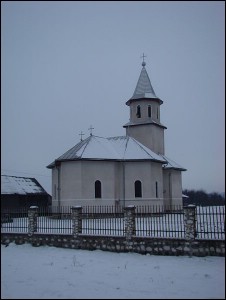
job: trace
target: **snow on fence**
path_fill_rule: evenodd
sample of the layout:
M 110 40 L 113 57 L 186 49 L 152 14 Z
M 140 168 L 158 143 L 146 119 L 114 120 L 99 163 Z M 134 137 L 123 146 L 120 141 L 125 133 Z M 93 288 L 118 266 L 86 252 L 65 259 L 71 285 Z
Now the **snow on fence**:
M 185 238 L 185 223 L 184 210 L 183 206 L 172 206 L 168 207 L 158 206 L 136 206 L 134 216 L 134 230 L 133 234 L 139 237 L 153 237 L 176 238 Z M 125 236 L 126 227 L 126 219 L 125 208 L 121 206 L 85 206 L 81 208 L 81 213 L 80 217 L 81 221 L 79 233 L 89 235 L 104 235 Z M 195 208 L 194 229 L 194 237 L 197 239 L 225 239 L 225 206 L 215 206 L 203 207 L 199 206 Z M 73 232 L 73 224 L 71 207 L 52 207 L 48 208 L 38 208 L 37 213 L 37 222 L 34 231 L 38 233 L 55 234 L 67 234 L 71 235 Z M 1 212 L 1 233 L 13 232 L 18 233 L 29 233 L 29 220 L 28 209 L 22 209 L 18 210 L 5 210 Z

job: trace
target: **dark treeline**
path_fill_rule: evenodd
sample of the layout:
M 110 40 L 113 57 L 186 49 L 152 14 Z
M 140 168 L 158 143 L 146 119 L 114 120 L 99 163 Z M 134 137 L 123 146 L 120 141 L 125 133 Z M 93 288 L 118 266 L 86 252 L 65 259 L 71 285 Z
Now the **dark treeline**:
M 184 205 L 193 204 L 203 206 L 210 206 L 225 205 L 225 198 L 222 194 L 214 192 L 215 193 L 206 193 L 205 191 L 201 190 L 189 190 L 185 189 L 184 191 L 183 189 L 183 195 L 185 195 L 189 197 L 190 198 L 187 198 L 183 197 L 183 203 Z

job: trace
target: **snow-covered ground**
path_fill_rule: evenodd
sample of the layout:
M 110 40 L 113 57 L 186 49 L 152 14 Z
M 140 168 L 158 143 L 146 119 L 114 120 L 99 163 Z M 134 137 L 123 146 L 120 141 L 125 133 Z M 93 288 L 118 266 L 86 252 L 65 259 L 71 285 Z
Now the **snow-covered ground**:
M 97 250 L 93 251 L 57 248 L 47 246 L 33 247 L 29 244 L 19 245 L 12 243 L 7 246 L 1 245 L 1 299 L 114 299 L 181 299 L 225 299 L 225 257 L 209 257 L 163 256 L 144 255 L 133 253 L 114 253 Z

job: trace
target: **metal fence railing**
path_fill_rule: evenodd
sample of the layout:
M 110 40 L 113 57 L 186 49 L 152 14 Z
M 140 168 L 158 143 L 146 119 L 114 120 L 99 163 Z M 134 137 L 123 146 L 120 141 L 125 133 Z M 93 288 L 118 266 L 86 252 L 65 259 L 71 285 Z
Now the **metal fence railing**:
M 225 206 L 208 206 L 204 207 L 200 206 L 196 206 L 196 232 L 197 238 L 204 239 L 225 239 Z
M 37 227 L 37 231 L 38 233 L 59 234 L 72 234 L 72 225 L 71 214 L 71 210 L 69 206 L 61 206 L 60 208 L 58 207 L 50 207 L 49 209 L 43 208 L 39 208 L 38 213 Z
M 18 209 L 5 209 L 1 211 L 1 232 L 10 232 L 27 233 L 28 231 L 28 209 L 26 208 L 20 208 Z
M 136 236 L 160 237 L 169 238 L 167 237 L 174 238 L 184 238 L 185 231 L 184 226 L 184 218 L 183 207 L 178 205 L 179 206 L 164 206 L 164 207 L 155 205 L 157 206 L 137 206 L 135 214 L 136 214 Z
M 135 230 L 134 235 L 141 237 L 185 238 L 184 213 L 183 206 L 136 206 L 134 218 L 135 218 Z M 108 235 L 125 236 L 125 212 L 123 206 L 84 206 L 81 213 L 82 225 L 81 234 L 92 235 Z M 225 206 L 214 206 L 206 207 L 196 206 L 195 225 L 195 239 L 225 239 Z M 56 234 L 72 234 L 72 224 L 71 207 L 67 206 L 59 207 L 39 208 L 37 220 L 37 233 Z M 20 233 L 28 233 L 28 209 L 9 210 L 1 210 L 1 233 L 11 232 Z
M 124 219 L 124 210 L 123 206 L 84 206 L 82 212 L 82 233 L 90 235 L 117 235 L 123 236 L 125 232 Z

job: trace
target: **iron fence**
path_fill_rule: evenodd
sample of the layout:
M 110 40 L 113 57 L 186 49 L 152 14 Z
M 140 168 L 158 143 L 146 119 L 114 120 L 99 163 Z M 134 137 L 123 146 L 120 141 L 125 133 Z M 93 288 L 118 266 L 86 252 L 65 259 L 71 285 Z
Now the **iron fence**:
M 59 207 L 55 207 L 43 208 L 39 208 L 38 213 L 37 227 L 37 231 L 38 233 L 59 234 L 72 234 L 72 225 L 71 214 L 71 210 L 69 206 L 63 206 Z
M 184 238 L 185 233 L 184 224 L 184 218 L 183 207 L 178 205 L 179 206 L 161 206 L 155 205 L 157 206 L 137 206 L 135 211 L 136 221 L 136 235 L 139 236 L 155 237 L 174 238 Z
M 225 239 L 225 206 L 207 206 L 203 207 L 201 206 L 197 206 L 196 209 L 196 236 L 197 238 L 206 239 Z
M 124 210 L 123 206 L 87 206 L 83 207 L 82 214 L 82 233 L 92 235 L 118 235 L 122 236 L 125 234 L 124 217 Z
M 27 233 L 28 231 L 28 209 L 26 208 L 19 208 L 17 209 L 5 209 L 1 211 L 1 232 L 12 232 Z
M 149 206 L 136 206 L 134 218 L 135 222 L 135 230 L 134 234 L 139 237 L 153 237 L 176 238 L 184 238 L 185 234 L 184 219 L 184 212 L 182 206 Z M 82 218 L 82 234 L 93 235 L 110 235 L 125 236 L 125 212 L 123 206 L 84 206 L 82 209 L 81 220 Z M 216 206 L 204 207 L 196 206 L 195 231 L 195 239 L 225 239 L 225 206 Z M 56 234 L 72 234 L 72 226 L 71 207 L 66 206 L 54 207 L 45 208 L 41 207 L 38 209 L 37 228 L 37 233 Z M 27 208 L 15 210 L 10 209 L 1 211 L 1 232 L 28 233 L 28 212 Z

